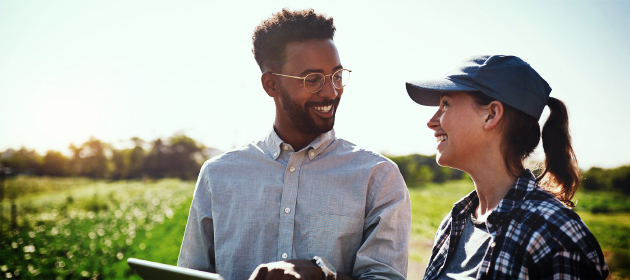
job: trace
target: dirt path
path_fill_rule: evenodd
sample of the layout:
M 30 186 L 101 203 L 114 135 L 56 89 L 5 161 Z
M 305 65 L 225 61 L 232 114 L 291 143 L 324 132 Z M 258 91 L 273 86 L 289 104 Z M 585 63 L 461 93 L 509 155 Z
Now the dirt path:
M 433 240 L 431 239 L 414 238 L 412 237 L 409 254 L 409 262 L 407 275 L 407 279 L 412 280 L 419 280 L 423 279 L 424 273 L 430 256 Z
M 407 279 L 410 280 L 419 280 L 423 279 L 424 273 L 426 268 L 426 264 L 410 260 L 407 275 Z

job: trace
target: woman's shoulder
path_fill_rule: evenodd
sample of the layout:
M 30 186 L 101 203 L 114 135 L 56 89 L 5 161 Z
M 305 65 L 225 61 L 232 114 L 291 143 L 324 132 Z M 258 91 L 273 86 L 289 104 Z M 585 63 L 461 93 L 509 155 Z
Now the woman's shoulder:
M 546 190 L 539 187 L 537 187 L 528 194 L 513 216 L 522 218 L 524 223 L 528 221 L 537 223 L 544 222 L 559 224 L 574 221 L 581 221 L 579 215 L 569 208 L 555 196 Z
M 525 197 L 522 204 L 510 213 L 507 225 L 503 231 L 504 241 L 511 248 L 519 248 L 527 253 L 526 260 L 532 261 L 534 265 L 549 269 L 548 264 L 569 263 L 577 263 L 584 265 L 583 272 L 601 276 L 607 274 L 607 268 L 601 248 L 593 235 L 577 213 L 567 207 L 552 194 L 540 188 L 536 188 Z
M 581 251 L 586 254 L 590 253 L 594 250 L 601 250 L 596 240 L 578 214 L 569 208 L 552 194 L 545 190 L 540 188 L 536 188 L 511 215 L 511 221 L 510 226 L 511 230 L 522 231 L 528 232 L 528 237 L 523 240 L 533 250 L 543 248 L 549 248 L 546 250 L 535 250 L 540 253 L 546 251 L 551 252 L 560 250 L 577 251 Z

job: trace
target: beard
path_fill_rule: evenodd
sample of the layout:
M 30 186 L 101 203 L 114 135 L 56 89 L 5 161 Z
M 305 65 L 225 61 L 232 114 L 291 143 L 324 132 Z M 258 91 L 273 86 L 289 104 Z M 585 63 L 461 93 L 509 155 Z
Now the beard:
M 323 134 L 333 129 L 336 111 L 340 100 L 339 96 L 337 98 L 324 100 L 320 102 L 307 102 L 302 106 L 290 99 L 290 93 L 286 92 L 284 88 L 280 88 L 280 99 L 283 110 L 284 110 L 297 129 L 306 134 Z M 325 120 L 323 123 L 319 124 L 316 121 L 308 112 L 307 108 L 314 106 L 328 106 L 333 104 L 333 115 L 329 120 Z

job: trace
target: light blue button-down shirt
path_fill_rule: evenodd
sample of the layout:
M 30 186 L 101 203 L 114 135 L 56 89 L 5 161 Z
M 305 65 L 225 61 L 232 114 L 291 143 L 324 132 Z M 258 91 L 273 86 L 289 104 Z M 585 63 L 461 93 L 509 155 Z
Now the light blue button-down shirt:
M 368 279 L 404 279 L 407 269 L 411 219 L 409 194 L 398 168 L 392 161 L 378 154 L 362 149 L 347 141 L 335 137 L 334 131 L 322 134 L 306 147 L 296 153 L 290 145 L 283 142 L 272 129 L 266 138 L 210 159 L 202 167 L 196 187 L 177 266 L 219 273 L 227 280 L 246 280 L 259 264 L 292 259 L 310 259 L 318 255 L 329 261 L 338 272 L 353 278 Z

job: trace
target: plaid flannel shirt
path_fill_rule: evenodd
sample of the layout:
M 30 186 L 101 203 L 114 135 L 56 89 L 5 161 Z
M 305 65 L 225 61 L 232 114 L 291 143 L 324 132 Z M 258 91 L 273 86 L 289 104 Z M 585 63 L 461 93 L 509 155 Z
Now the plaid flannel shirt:
M 550 193 L 540 188 L 530 170 L 525 170 L 519 177 L 515 184 L 487 219 L 486 226 L 494 238 L 486 252 L 476 279 L 604 279 L 610 274 L 599 244 L 577 214 L 568 208 Z M 445 264 L 452 259 L 472 209 L 478 202 L 478 194 L 474 191 L 456 203 L 437 231 L 431 257 L 423 279 L 436 279 L 445 268 Z

